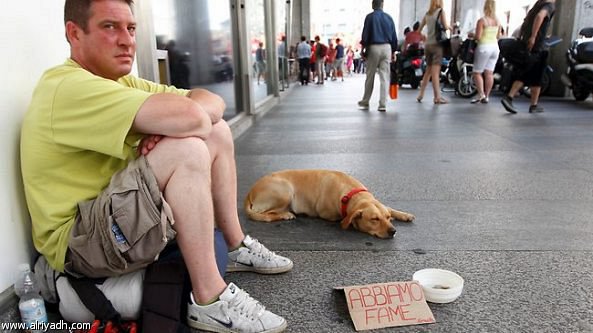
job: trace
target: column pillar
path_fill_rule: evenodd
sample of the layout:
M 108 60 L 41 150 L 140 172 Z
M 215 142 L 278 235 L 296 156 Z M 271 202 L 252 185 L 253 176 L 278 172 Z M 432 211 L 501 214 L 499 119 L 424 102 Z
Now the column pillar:
M 294 45 L 298 40 L 300 43 L 300 37 L 304 35 L 309 39 L 311 39 L 310 24 L 311 26 L 310 17 L 310 0 L 291 0 L 292 4 L 292 30 L 291 34 L 293 43 Z
M 411 28 L 416 21 L 421 21 L 429 7 L 430 3 L 430 0 L 400 0 L 400 16 L 398 19 L 394 18 L 396 22 L 397 26 L 398 38 L 403 38 L 403 34 L 404 28 L 408 26 Z
M 565 55 L 567 50 L 582 28 L 593 26 L 593 1 L 571 0 L 563 0 L 561 1 L 556 1 L 556 12 L 553 21 L 553 25 L 549 32 L 553 35 L 561 37 L 563 39 L 561 43 L 550 50 L 549 63 L 554 70 L 552 77 L 552 84 L 548 95 L 554 96 L 565 96 L 570 95 L 569 90 L 561 82 L 560 78 L 562 74 L 566 72 L 567 65 Z

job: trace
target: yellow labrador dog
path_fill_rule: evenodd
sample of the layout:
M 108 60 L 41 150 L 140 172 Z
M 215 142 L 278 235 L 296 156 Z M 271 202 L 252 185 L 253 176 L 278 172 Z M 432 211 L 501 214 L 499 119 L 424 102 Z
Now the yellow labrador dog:
M 358 230 L 380 238 L 392 238 L 396 231 L 391 222 L 392 218 L 410 223 L 415 217 L 411 214 L 395 210 L 382 204 L 365 188 L 361 182 L 342 172 L 327 170 L 284 170 L 267 175 L 259 179 L 250 190 L 244 202 L 244 207 L 248 217 L 253 220 L 269 222 L 294 219 L 296 214 L 304 214 L 311 217 L 318 217 L 331 221 L 341 220 L 341 228 L 346 229 L 351 225 Z

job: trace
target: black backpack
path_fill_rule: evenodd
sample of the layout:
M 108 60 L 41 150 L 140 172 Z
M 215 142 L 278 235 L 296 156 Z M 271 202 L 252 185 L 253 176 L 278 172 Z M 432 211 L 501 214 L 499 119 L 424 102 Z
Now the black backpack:
M 162 257 L 156 262 L 148 266 L 145 274 L 141 310 L 142 333 L 183 333 L 192 331 L 187 325 L 185 317 L 189 300 L 189 295 L 191 291 L 191 285 L 188 272 L 184 262 L 178 250 L 171 255 Z

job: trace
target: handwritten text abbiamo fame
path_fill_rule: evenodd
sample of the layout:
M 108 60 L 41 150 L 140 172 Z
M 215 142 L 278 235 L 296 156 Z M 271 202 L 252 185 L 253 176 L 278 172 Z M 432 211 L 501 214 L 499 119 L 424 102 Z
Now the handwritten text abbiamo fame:
M 421 285 L 415 281 L 407 282 L 395 282 L 383 283 L 360 286 L 355 286 L 345 287 L 344 290 L 350 313 L 357 331 L 387 327 L 422 324 L 436 322 L 433 315 L 425 300 Z

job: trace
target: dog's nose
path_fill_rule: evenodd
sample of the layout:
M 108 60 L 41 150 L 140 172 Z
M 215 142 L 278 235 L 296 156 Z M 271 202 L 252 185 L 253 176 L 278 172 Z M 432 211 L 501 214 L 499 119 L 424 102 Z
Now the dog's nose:
M 396 232 L 395 228 L 392 228 L 388 230 L 388 233 L 391 238 L 393 238 Z

